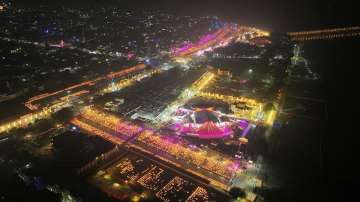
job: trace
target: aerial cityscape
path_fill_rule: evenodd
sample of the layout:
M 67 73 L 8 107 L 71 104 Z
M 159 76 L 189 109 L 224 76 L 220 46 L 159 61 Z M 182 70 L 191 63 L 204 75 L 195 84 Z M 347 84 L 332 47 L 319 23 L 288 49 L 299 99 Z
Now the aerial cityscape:
M 193 15 L 176 9 L 180 3 L 129 3 L 114 0 L 107 3 L 79 1 L 78 4 L 41 1 L 35 4 L 25 1 L 0 0 L 0 201 L 133 201 L 193 202 L 258 201 L 321 201 L 320 188 L 324 182 L 325 164 L 323 155 L 325 134 L 328 126 L 329 101 L 328 92 L 329 73 L 336 55 L 342 60 L 338 43 L 352 44 L 360 40 L 360 24 L 347 23 L 299 25 L 300 29 L 263 26 L 260 17 L 254 24 L 221 14 L 205 10 Z M 234 2 L 233 7 L 242 5 Z

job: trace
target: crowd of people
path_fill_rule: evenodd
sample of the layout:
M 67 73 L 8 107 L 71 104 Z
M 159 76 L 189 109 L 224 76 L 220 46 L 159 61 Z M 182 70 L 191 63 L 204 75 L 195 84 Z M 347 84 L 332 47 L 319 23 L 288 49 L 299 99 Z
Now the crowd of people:
M 230 179 L 233 173 L 233 162 L 230 160 L 223 157 L 219 155 L 215 155 L 210 156 L 207 152 L 201 151 L 195 151 L 189 148 L 185 145 L 178 143 L 174 143 L 167 140 L 162 139 L 161 136 L 155 134 L 150 131 L 146 130 L 139 134 L 136 140 L 165 152 L 173 156 L 178 159 L 181 159 L 193 164 L 197 167 L 200 167 L 211 172 L 224 177 Z
M 100 111 L 93 108 L 89 107 L 83 110 L 82 117 L 83 117 L 115 131 L 120 133 L 131 137 L 136 134 L 140 134 L 136 137 L 136 141 L 171 155 L 177 159 L 180 159 L 187 162 L 192 164 L 205 170 L 223 177 L 227 179 L 230 179 L 236 169 L 236 164 L 232 160 L 220 155 L 216 154 L 208 154 L 210 153 L 202 150 L 194 150 L 190 148 L 184 143 L 173 142 L 165 139 L 151 130 L 147 129 L 143 130 L 143 128 L 114 116 Z M 97 134 L 102 135 L 100 131 L 95 128 L 90 128 L 87 126 L 84 127 L 87 127 Z M 76 126 L 82 124 L 81 126 L 83 129 L 85 123 L 80 123 L 76 122 Z
M 85 118 L 101 125 L 108 128 L 127 136 L 131 137 L 136 134 L 140 132 L 142 129 L 141 127 L 137 126 L 110 114 L 102 112 L 94 108 L 88 107 L 83 110 L 81 116 Z

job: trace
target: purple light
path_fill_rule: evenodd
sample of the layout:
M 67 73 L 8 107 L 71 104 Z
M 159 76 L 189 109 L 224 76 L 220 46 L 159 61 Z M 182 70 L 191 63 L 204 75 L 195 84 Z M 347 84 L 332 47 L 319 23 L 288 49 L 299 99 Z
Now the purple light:
M 240 128 L 245 129 L 249 124 L 249 122 L 245 120 L 240 120 L 238 123 Z
M 129 60 L 135 57 L 135 54 L 130 52 L 130 53 L 127 54 L 127 60 Z
M 185 52 L 192 48 L 199 49 L 194 51 L 196 51 L 197 52 L 202 46 L 207 45 L 212 45 L 217 42 L 219 42 L 219 37 L 220 39 L 225 36 L 225 34 L 229 33 L 229 31 L 228 27 L 224 27 L 220 29 L 219 29 L 215 32 L 211 34 L 207 34 L 207 35 L 201 37 L 200 39 L 195 45 L 189 42 L 186 42 L 184 46 L 181 47 L 176 49 L 173 48 L 172 47 L 171 52 L 175 54 L 180 54 Z
M 241 136 L 241 137 L 245 137 L 248 133 L 250 131 L 251 125 L 252 124 L 248 124 L 248 125 L 244 131 L 243 132 Z
M 175 49 L 175 53 L 178 53 L 183 52 L 193 47 L 193 44 L 191 43 L 186 43 L 186 45 L 179 48 Z
M 239 164 L 236 163 L 232 163 L 232 166 L 231 164 L 229 170 L 231 170 L 235 171 L 239 169 Z

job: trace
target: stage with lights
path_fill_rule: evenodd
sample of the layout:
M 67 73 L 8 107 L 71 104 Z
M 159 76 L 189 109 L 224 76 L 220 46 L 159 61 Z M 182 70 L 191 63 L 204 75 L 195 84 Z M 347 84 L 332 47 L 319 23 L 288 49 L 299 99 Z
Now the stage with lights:
M 202 139 L 215 139 L 233 137 L 234 131 L 237 127 L 243 130 L 249 125 L 249 121 L 234 118 L 212 107 L 202 108 L 197 107 L 191 108 L 179 107 L 175 113 L 172 117 L 172 123 L 170 128 L 178 133 L 178 134 L 183 135 L 195 137 Z

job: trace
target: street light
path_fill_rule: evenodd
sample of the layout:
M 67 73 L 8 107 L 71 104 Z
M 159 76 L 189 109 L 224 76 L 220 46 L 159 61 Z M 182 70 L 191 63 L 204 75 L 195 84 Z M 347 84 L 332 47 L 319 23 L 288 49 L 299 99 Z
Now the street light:
M 253 69 L 249 69 L 248 72 L 250 75 L 253 71 Z

